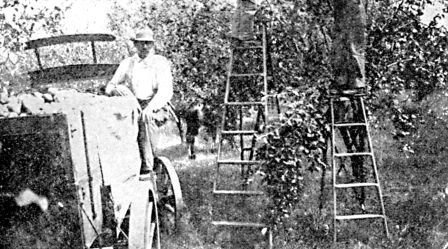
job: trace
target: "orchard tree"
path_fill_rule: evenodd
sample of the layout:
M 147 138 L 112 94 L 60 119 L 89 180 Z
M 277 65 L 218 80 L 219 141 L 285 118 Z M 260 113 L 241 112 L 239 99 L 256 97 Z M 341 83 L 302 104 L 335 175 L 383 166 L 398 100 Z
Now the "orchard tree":
M 263 2 L 257 19 L 268 26 L 269 45 L 272 61 L 273 89 L 278 91 L 284 107 L 282 120 L 268 127 L 269 133 L 261 138 L 266 142 L 259 150 L 258 157 L 263 160 L 262 170 L 264 174 L 268 192 L 273 200 L 269 218 L 272 223 L 280 223 L 301 200 L 305 170 L 316 170 L 327 166 L 323 160 L 329 128 L 325 115 L 328 103 L 325 97 L 325 90 L 332 80 L 332 69 L 329 62 L 332 42 L 337 35 L 333 30 L 333 0 L 272 0 Z M 421 17 L 428 0 L 370 0 L 368 7 L 368 19 L 367 76 L 370 93 L 368 100 L 373 114 L 379 111 L 394 119 L 398 131 L 409 131 L 419 116 L 408 112 L 396 100 L 398 94 L 404 90 L 413 90 L 416 94 L 413 101 L 419 101 L 436 90 L 444 88 L 447 75 L 446 54 L 446 30 L 437 25 L 438 16 L 428 25 L 421 24 Z M 233 6 L 221 1 L 190 0 L 146 1 L 141 0 L 125 6 L 116 1 L 110 19 L 112 30 L 122 37 L 130 37 L 137 27 L 151 26 L 156 32 L 159 51 L 172 61 L 175 79 L 176 97 L 179 103 L 188 103 L 200 98 L 216 110 L 222 100 L 222 95 L 230 49 L 227 36 L 229 32 L 230 18 Z M 212 126 L 219 124 L 219 118 L 211 118 L 217 122 L 208 125 Z M 374 114 L 371 119 L 377 120 Z
M 0 83 L 4 86 L 18 90 L 28 87 L 28 84 L 23 77 L 23 68 L 27 68 L 30 62 L 25 54 L 20 52 L 24 47 L 24 43 L 31 38 L 33 34 L 38 31 L 50 34 L 55 34 L 59 32 L 60 28 L 58 25 L 63 17 L 63 12 L 68 5 L 61 4 L 57 5 L 43 5 L 42 1 L 32 0 L 15 1 L 7 0 L 0 1 L 0 28 L 1 32 L 0 41 Z
M 325 119 L 327 102 L 325 96 L 325 90 L 332 77 L 329 61 L 329 48 L 334 37 L 338 35 L 333 32 L 332 6 L 331 1 L 274 1 L 265 10 L 271 21 L 271 28 L 275 30 L 273 50 L 278 59 L 278 63 L 274 63 L 274 73 L 286 72 L 277 77 L 283 80 L 278 82 L 284 86 L 285 106 L 285 118 L 280 122 L 272 125 L 271 130 L 264 138 L 265 144 L 259 150 L 258 156 L 263 162 L 262 167 L 268 192 L 273 200 L 269 210 L 267 219 L 273 224 L 280 224 L 300 202 L 304 185 L 303 176 L 306 170 L 315 170 L 328 166 L 323 160 L 326 150 L 325 142 L 329 134 L 328 120 Z M 447 33 L 445 28 L 439 26 L 437 22 L 443 15 L 436 16 L 428 26 L 420 22 L 425 6 L 432 2 L 424 0 L 400 0 L 398 1 L 370 1 L 368 9 L 369 18 L 367 57 L 366 70 L 371 94 L 368 100 L 373 121 L 378 120 L 375 116 L 376 112 L 389 113 L 383 117 L 393 119 L 398 134 L 408 134 L 423 117 L 423 111 L 416 108 L 407 109 L 397 101 L 397 96 L 405 90 L 411 90 L 416 93 L 411 100 L 417 103 L 436 90 L 444 89 L 448 71 L 446 55 Z M 285 60 L 283 53 L 293 55 L 298 60 Z M 276 46 L 281 47 L 284 43 L 289 44 L 276 51 Z M 293 24 L 301 24 L 297 28 Z M 294 71 L 294 75 L 287 74 Z
M 372 15 L 376 17 L 372 19 L 371 27 L 369 31 L 370 45 L 367 52 L 369 64 L 367 68 L 368 77 L 374 96 L 372 103 L 373 110 L 380 109 L 390 114 L 397 128 L 396 137 L 405 136 L 415 129 L 415 124 L 421 121 L 426 110 L 422 112 L 414 105 L 410 108 L 397 101 L 397 96 L 400 92 L 407 91 L 411 92 L 410 101 L 417 103 L 437 90 L 446 89 L 446 83 L 448 75 L 447 44 L 448 40 L 446 27 L 440 26 L 437 22 L 448 12 L 446 8 L 440 13 L 427 25 L 421 22 L 421 18 L 424 12 L 425 5 L 435 1 L 425 1 L 406 0 L 402 1 L 395 1 L 389 5 L 381 1 L 375 1 L 372 7 Z

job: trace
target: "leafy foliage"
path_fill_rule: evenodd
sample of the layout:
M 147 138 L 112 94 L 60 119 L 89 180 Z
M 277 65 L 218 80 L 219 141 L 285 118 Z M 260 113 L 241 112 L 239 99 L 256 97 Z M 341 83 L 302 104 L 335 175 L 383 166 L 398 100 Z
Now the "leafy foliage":
M 389 112 L 397 127 L 399 136 L 405 135 L 414 130 L 416 123 L 421 121 L 421 116 L 418 109 L 407 106 L 397 101 L 397 97 L 405 91 L 412 93 L 409 95 L 411 102 L 420 101 L 437 90 L 444 89 L 448 74 L 446 57 L 447 31 L 445 27 L 441 27 L 437 22 L 445 14 L 439 14 L 426 26 L 421 21 L 425 4 L 432 2 L 430 1 L 402 0 L 394 4 L 388 4 L 383 1 L 376 1 L 372 8 L 373 16 L 369 35 L 370 41 L 367 53 L 369 64 L 367 68 L 371 87 L 377 101 L 372 102 L 374 109 L 384 109 Z
M 274 205 L 270 208 L 271 220 L 274 224 L 282 221 L 300 202 L 300 192 L 305 184 L 302 177 L 306 168 L 314 169 L 316 165 L 325 166 L 320 160 L 324 158 L 325 146 L 324 142 L 328 134 L 324 111 L 320 106 L 325 105 L 322 93 L 332 76 L 329 61 L 331 38 L 337 36 L 328 27 L 332 26 L 331 5 L 326 1 L 275 1 L 276 8 L 267 9 L 268 19 L 273 20 L 270 27 L 278 34 L 273 39 L 272 52 L 282 61 L 274 64 L 274 72 L 281 75 L 277 84 L 300 86 L 296 90 L 304 94 L 305 98 L 299 99 L 292 98 L 297 105 L 288 107 L 294 114 L 289 116 L 284 123 L 273 124 L 272 132 L 268 134 L 265 146 L 260 149 L 259 156 L 265 160 L 264 167 L 268 189 L 274 201 Z M 368 80 L 373 96 L 369 101 L 373 112 L 382 112 L 387 113 L 383 118 L 393 118 L 397 131 L 397 137 L 405 136 L 414 131 L 417 123 L 422 122 L 424 110 L 417 107 L 416 103 L 438 89 L 444 88 L 447 74 L 446 59 L 446 29 L 437 25 L 438 15 L 429 25 L 425 25 L 419 20 L 428 1 L 403 0 L 401 1 L 374 1 L 369 7 L 369 21 L 367 57 Z M 289 54 L 294 55 L 300 62 L 286 64 L 287 68 L 284 72 L 294 72 L 292 78 L 282 71 Z M 415 94 L 401 102 L 402 96 L 409 92 Z M 302 45 L 303 50 L 295 49 L 294 43 Z M 276 48 L 276 44 L 289 44 L 284 47 Z M 407 142 L 403 148 L 412 151 Z M 304 163 L 303 156 L 308 157 L 308 163 Z M 311 138 L 311 143 L 305 138 Z M 320 96 L 315 98 L 309 96 Z
M 264 160 L 263 167 L 269 192 L 273 198 L 270 218 L 272 222 L 280 222 L 300 200 L 304 184 L 303 176 L 306 169 L 314 170 L 324 165 L 321 160 L 325 151 L 325 139 L 328 133 L 325 117 L 324 90 L 333 78 L 329 61 L 332 39 L 338 35 L 333 32 L 332 0 L 272 0 L 263 2 L 258 20 L 265 23 L 268 28 L 272 75 L 271 90 L 282 93 L 283 105 L 286 109 L 283 121 L 271 125 L 264 144 L 259 150 L 258 157 Z M 125 40 L 121 45 L 105 52 L 104 57 L 117 60 L 133 52 L 127 40 L 137 28 L 152 27 L 157 35 L 157 50 L 172 61 L 175 81 L 176 105 L 181 109 L 186 109 L 199 99 L 206 104 L 206 125 L 212 130 L 220 121 L 218 112 L 222 96 L 230 50 L 228 37 L 232 7 L 227 1 L 213 0 L 157 0 L 151 1 L 137 0 L 128 5 L 116 0 L 112 4 L 112 11 L 109 15 L 110 26 L 114 33 Z M 369 101 L 373 112 L 386 113 L 381 117 L 393 119 L 397 129 L 396 137 L 406 136 L 416 129 L 416 124 L 424 121 L 422 114 L 425 110 L 415 105 L 437 90 L 444 89 L 448 74 L 446 54 L 447 35 L 446 29 L 436 24 L 441 16 L 437 16 L 429 25 L 422 24 L 420 19 L 426 4 L 433 2 L 426 0 L 396 0 L 380 1 L 369 1 L 369 23 L 367 56 L 367 76 L 372 95 Z M 2 35 L 0 42 L 0 78 L 2 83 L 17 84 L 16 70 L 22 58 L 15 54 L 38 28 L 44 28 L 50 34 L 58 33 L 58 25 L 64 10 L 61 6 L 45 7 L 37 4 L 37 0 L 15 1 L 2 0 L 0 7 L 0 24 Z M 64 60 L 56 51 L 48 56 Z M 74 48 L 77 54 L 82 55 L 82 49 Z M 380 117 L 371 116 L 380 125 Z
M 325 139 L 328 132 L 326 125 L 323 92 L 333 76 L 329 61 L 332 39 L 338 35 L 333 32 L 332 1 L 308 1 L 275 0 L 263 2 L 258 20 L 268 26 L 273 81 L 270 89 L 283 93 L 286 109 L 284 121 L 272 125 L 265 144 L 259 151 L 259 157 L 265 160 L 263 167 L 269 192 L 274 200 L 271 210 L 271 221 L 278 222 L 299 202 L 305 168 L 315 169 L 323 165 L 321 161 L 325 147 Z M 397 136 L 407 135 L 420 120 L 418 108 L 397 100 L 404 90 L 415 92 L 410 101 L 419 101 L 435 90 L 443 87 L 446 76 L 445 53 L 446 31 L 437 25 L 437 20 L 426 26 L 419 21 L 427 0 L 403 0 L 398 1 L 372 1 L 369 5 L 368 55 L 366 68 L 373 97 L 369 100 L 374 112 L 379 111 L 388 113 L 387 117 L 393 118 L 398 129 Z M 229 51 L 229 44 L 225 36 L 229 32 L 231 5 L 217 1 L 185 1 L 137 2 L 134 9 L 127 9 L 116 3 L 116 10 L 111 16 L 111 25 L 121 36 L 137 27 L 133 24 L 153 27 L 158 35 L 160 52 L 170 58 L 173 63 L 176 85 L 177 104 L 187 106 L 198 98 L 203 99 L 210 109 L 217 110 L 222 96 Z M 215 127 L 219 120 L 216 112 L 208 120 L 215 120 L 208 126 Z M 120 20 L 130 20 L 131 26 L 126 28 Z
M 1 32 L 0 45 L 0 80 L 3 86 L 8 85 L 16 89 L 24 88 L 28 85 L 25 80 L 20 75 L 22 72 L 21 68 L 24 66 L 23 60 L 27 61 L 26 56 L 19 52 L 24 47 L 24 43 L 31 38 L 32 35 L 39 31 L 54 34 L 60 31 L 58 24 L 63 17 L 63 9 L 67 7 L 65 4 L 52 5 L 43 5 L 36 0 L 14 1 L 2 0 L 0 3 L 0 28 Z
M 175 105 L 181 111 L 187 109 L 199 99 L 206 103 L 207 115 L 213 116 L 205 119 L 211 123 L 206 126 L 212 129 L 218 124 L 219 119 L 216 111 L 219 107 L 223 94 L 226 71 L 229 54 L 229 44 L 226 38 L 230 28 L 228 24 L 229 20 L 231 5 L 224 1 L 211 1 L 189 0 L 177 1 L 171 0 L 162 2 L 134 1 L 134 8 L 127 8 L 115 2 L 114 11 L 110 16 L 112 29 L 122 37 L 129 37 L 137 28 L 150 27 L 155 31 L 157 40 L 156 44 L 158 52 L 168 57 L 172 63 L 175 83 Z M 125 25 L 121 20 L 129 20 Z
M 271 127 L 272 131 L 266 135 L 264 145 L 258 149 L 258 157 L 263 161 L 261 171 L 266 175 L 264 179 L 268 193 L 272 199 L 267 218 L 271 224 L 278 224 L 282 222 L 284 218 L 288 218 L 291 212 L 300 201 L 304 186 L 304 178 L 305 170 L 317 170 L 325 164 L 321 159 L 326 150 L 326 138 L 328 134 L 328 127 L 323 113 L 321 96 L 316 89 L 312 88 L 305 91 L 299 91 L 288 86 L 283 97 L 289 101 L 285 105 L 285 118 L 278 124 Z
M 374 10 L 385 14 L 385 15 L 372 20 L 369 36 L 370 40 L 369 50 L 367 52 L 370 64 L 368 68 L 372 88 L 388 92 L 397 92 L 404 89 L 412 89 L 416 91 L 416 99 L 420 100 L 433 91 L 443 86 L 447 76 L 446 67 L 447 62 L 446 55 L 447 34 L 445 28 L 438 25 L 437 20 L 442 17 L 438 14 L 428 26 L 421 22 L 421 18 L 426 1 L 406 0 L 392 6 L 388 5 L 383 1 L 377 1 Z

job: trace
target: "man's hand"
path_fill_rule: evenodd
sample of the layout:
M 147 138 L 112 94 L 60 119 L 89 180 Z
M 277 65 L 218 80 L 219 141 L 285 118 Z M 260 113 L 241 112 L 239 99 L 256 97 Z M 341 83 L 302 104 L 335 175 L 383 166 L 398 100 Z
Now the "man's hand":
M 109 84 L 108 84 L 105 89 L 105 94 L 110 96 L 112 92 L 115 88 L 115 85 Z
M 134 96 L 132 92 L 127 86 L 120 84 L 116 85 L 112 84 L 108 84 L 106 87 L 105 92 L 108 96 Z
M 149 123 L 150 124 L 154 124 L 158 126 L 160 126 L 165 123 L 166 119 L 167 121 L 167 116 L 165 112 L 163 111 L 153 109 L 149 104 L 142 112 L 141 115 L 142 115 L 142 119 Z
M 150 104 L 147 107 L 142 110 L 142 115 L 148 116 L 149 117 L 153 116 L 156 111 L 154 108 L 152 108 Z

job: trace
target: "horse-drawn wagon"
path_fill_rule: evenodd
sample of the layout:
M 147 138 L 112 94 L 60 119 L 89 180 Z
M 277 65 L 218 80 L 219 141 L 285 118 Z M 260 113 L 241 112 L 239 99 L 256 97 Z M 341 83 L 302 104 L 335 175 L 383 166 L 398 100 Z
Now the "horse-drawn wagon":
M 29 189 L 48 200 L 49 205 L 45 212 L 38 212 L 33 206 L 20 208 L 7 227 L 3 227 L 2 245 L 8 248 L 161 248 L 159 212 L 162 208 L 165 214 L 171 216 L 170 220 L 177 224 L 184 206 L 178 177 L 170 161 L 164 157 L 156 157 L 154 165 L 154 173 L 140 175 L 141 163 L 137 141 L 138 125 L 138 103 L 133 97 L 110 97 L 67 90 L 59 90 L 54 92 L 42 93 L 36 92 L 17 97 L 20 101 L 19 113 L 12 115 L 3 115 L 0 121 L 0 190 L 3 194 L 16 193 L 24 189 Z M 63 36 L 37 40 L 28 42 L 28 49 L 35 49 L 40 69 L 30 73 L 32 82 L 35 86 L 47 82 L 51 82 L 110 77 L 117 65 L 113 64 L 97 64 L 94 41 L 114 41 L 114 36 L 102 34 Z M 70 65 L 43 69 L 40 59 L 38 47 L 76 42 L 87 42 L 91 44 L 95 64 Z M 14 108 L 8 108 L 12 112 Z

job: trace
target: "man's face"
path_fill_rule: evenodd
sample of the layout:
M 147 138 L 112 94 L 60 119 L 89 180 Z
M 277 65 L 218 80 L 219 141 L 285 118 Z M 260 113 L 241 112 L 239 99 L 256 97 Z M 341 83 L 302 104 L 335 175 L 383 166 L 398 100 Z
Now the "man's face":
M 154 42 L 150 41 L 134 41 L 134 46 L 136 47 L 138 56 L 142 59 L 147 57 L 151 49 L 153 48 Z

